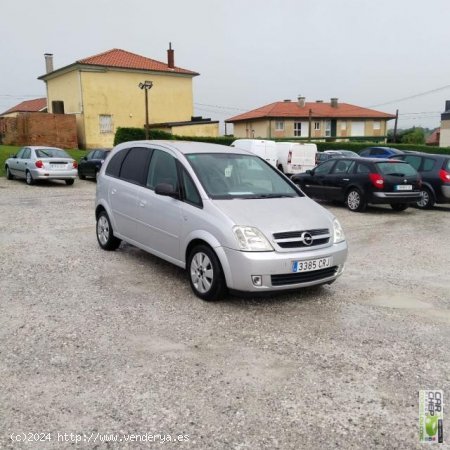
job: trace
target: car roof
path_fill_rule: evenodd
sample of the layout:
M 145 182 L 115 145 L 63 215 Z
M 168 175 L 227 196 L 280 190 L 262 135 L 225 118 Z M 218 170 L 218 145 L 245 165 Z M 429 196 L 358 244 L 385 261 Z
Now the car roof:
M 341 158 L 335 160 L 342 160 L 342 159 L 354 161 L 359 162 L 377 163 L 384 162 L 393 162 L 394 158 L 384 158 L 364 157 L 359 157 L 361 156 L 355 157 L 348 157 L 344 156 Z M 403 163 L 406 161 L 402 161 L 398 161 Z
M 398 156 L 406 156 L 411 155 L 426 156 L 431 157 L 446 158 L 450 158 L 450 154 L 439 154 L 424 152 L 417 151 L 411 150 L 407 150 L 406 152 L 405 150 L 405 155 L 395 155 Z
M 56 147 L 50 146 L 26 146 L 26 145 L 22 147 L 25 148 L 29 148 L 33 150 L 46 149 L 50 149 L 61 150 L 65 151 L 64 149 Z

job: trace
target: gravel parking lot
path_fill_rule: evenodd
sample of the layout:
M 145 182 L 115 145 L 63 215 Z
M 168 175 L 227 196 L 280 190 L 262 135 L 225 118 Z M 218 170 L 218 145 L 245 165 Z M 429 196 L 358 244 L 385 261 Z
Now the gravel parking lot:
M 450 340 L 450 207 L 439 207 L 427 212 L 413 209 L 398 213 L 387 207 L 368 208 L 365 214 L 352 213 L 343 207 L 325 204 L 342 222 L 349 244 L 349 257 L 345 273 L 334 285 L 261 299 L 231 297 L 218 303 L 204 303 L 192 294 L 184 271 L 126 244 L 115 252 L 103 252 L 96 242 L 94 211 L 95 182 L 78 181 L 71 187 L 56 182 L 29 187 L 22 182 L 0 179 L 0 448 L 180 448 L 199 449 L 422 448 L 418 441 L 418 390 L 428 388 L 442 389 L 447 399 L 450 394 L 449 344 Z M 183 437 L 175 444 L 138 441 L 157 434 Z M 44 442 L 17 442 L 20 433 L 45 433 Z M 445 420 L 444 441 L 449 441 L 450 422 Z M 99 441 L 118 438 L 123 442 L 104 444 Z M 83 440 L 70 442 L 70 433 Z

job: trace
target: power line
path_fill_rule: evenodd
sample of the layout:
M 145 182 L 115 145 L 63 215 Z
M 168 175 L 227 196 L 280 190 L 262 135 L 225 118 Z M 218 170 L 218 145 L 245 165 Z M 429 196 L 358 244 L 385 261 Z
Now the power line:
M 450 85 L 446 85 L 446 86 L 419 93 L 406 97 L 401 98 L 383 103 L 370 106 L 368 107 L 371 108 L 387 105 L 411 99 L 416 98 L 427 95 L 437 92 L 445 90 L 449 88 L 450 88 Z

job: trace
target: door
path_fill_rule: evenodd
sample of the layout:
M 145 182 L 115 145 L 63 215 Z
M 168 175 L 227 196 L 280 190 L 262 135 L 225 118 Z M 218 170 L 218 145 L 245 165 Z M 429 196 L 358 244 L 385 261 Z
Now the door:
M 154 148 L 149 167 L 146 186 L 139 189 L 138 208 L 138 223 L 137 238 L 140 243 L 153 253 L 172 261 L 180 261 L 180 236 L 182 225 L 182 221 L 180 205 L 180 199 L 156 194 L 154 190 L 156 185 L 163 183 L 172 185 L 180 193 L 180 187 L 176 159 L 168 152 Z
M 24 150 L 21 156 L 17 161 L 18 165 L 17 163 L 18 176 L 25 178 L 26 176 L 26 170 L 30 168 L 31 168 L 31 149 L 29 148 L 24 148 Z
M 78 169 L 81 174 L 85 176 L 92 176 L 92 159 L 95 151 L 91 151 L 81 160 L 79 165 L 79 169 Z
M 311 173 L 310 177 L 305 179 L 304 189 L 307 194 L 313 197 L 324 199 L 329 198 L 327 193 L 329 189 L 327 185 L 327 178 L 333 167 L 335 163 L 335 160 L 330 160 L 316 167 Z
M 351 160 L 342 159 L 338 158 L 336 162 L 328 177 L 326 178 L 325 183 L 329 189 L 328 192 L 328 198 L 331 200 L 336 200 L 343 201 L 345 198 L 345 194 L 347 186 L 349 185 L 355 162 Z
M 22 177 L 24 176 L 20 170 L 20 161 L 22 157 L 25 150 L 25 148 L 22 148 L 11 161 L 9 168 L 11 173 L 15 176 L 18 177 Z

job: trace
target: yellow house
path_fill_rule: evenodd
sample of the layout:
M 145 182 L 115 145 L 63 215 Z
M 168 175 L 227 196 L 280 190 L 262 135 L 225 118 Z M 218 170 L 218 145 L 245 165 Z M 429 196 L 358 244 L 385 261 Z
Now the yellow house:
M 46 82 L 47 94 L 48 112 L 76 114 L 78 141 L 81 148 L 112 147 L 115 133 L 118 127 L 144 127 L 146 122 L 146 111 L 148 111 L 148 124 L 159 124 L 161 129 L 165 123 L 183 123 L 182 134 L 176 126 L 171 128 L 174 134 L 194 136 L 201 130 L 202 136 L 217 136 L 219 128 L 218 122 L 213 122 L 208 119 L 202 119 L 202 123 L 193 122 L 193 93 L 192 80 L 199 73 L 174 66 L 174 50 L 169 47 L 167 64 L 120 49 L 114 49 L 81 60 L 53 71 L 53 55 L 45 54 L 47 73 L 38 78 Z M 151 80 L 151 87 L 148 91 L 148 108 L 145 107 L 145 92 L 140 86 Z
M 226 120 L 226 122 L 234 125 L 234 136 L 238 138 L 300 139 L 302 138 L 319 140 L 334 139 L 348 140 L 352 138 L 363 138 L 379 140 L 385 140 L 387 132 L 387 121 L 396 117 L 393 115 L 345 103 L 340 103 L 337 98 L 332 98 L 328 104 L 322 101 L 306 102 L 304 97 L 299 96 L 297 101 L 286 100 L 273 103 Z

